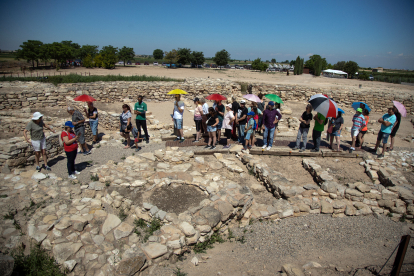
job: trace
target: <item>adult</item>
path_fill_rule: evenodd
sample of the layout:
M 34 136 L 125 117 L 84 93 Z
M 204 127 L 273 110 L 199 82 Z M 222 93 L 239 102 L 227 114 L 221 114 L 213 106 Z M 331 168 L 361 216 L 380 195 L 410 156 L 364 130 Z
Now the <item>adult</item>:
M 361 108 L 357 108 L 356 112 L 353 117 L 352 122 L 353 120 L 353 125 L 351 128 L 351 132 L 352 144 L 349 150 L 350 154 L 355 149 L 356 139 L 357 141 L 360 130 L 366 125 L 365 117 L 362 114 L 363 110 Z
M 376 145 L 374 150 L 376 152 L 380 144 L 380 143 L 382 139 L 383 145 L 382 153 L 377 157 L 379 158 L 384 157 L 384 155 L 389 135 L 391 134 L 393 127 L 396 122 L 397 119 L 394 113 L 394 108 L 392 107 L 388 109 L 388 113 L 383 115 L 378 121 L 381 125 L 381 129 L 378 134 L 377 139 Z
M 364 141 L 364 137 L 368 130 L 369 116 L 369 111 L 366 109 L 364 109 L 362 115 L 363 113 L 364 119 L 365 117 L 366 124 L 361 130 L 358 136 L 358 138 L 356 142 L 356 146 L 357 148 L 361 148 L 363 145 Z
M 263 124 L 262 128 L 264 131 L 263 141 L 264 143 L 263 148 L 264 150 L 267 146 L 267 150 L 270 150 L 272 147 L 274 137 L 275 127 L 279 120 L 279 115 L 281 119 L 281 115 L 275 108 L 274 110 L 275 103 L 271 100 L 268 105 L 270 107 L 264 111 L 263 114 Z
M 40 172 L 41 168 L 39 163 L 40 161 L 40 156 L 42 153 L 45 168 L 48 172 L 52 169 L 47 165 L 46 144 L 46 139 L 43 130 L 45 128 L 55 133 L 55 132 L 51 127 L 44 123 L 42 119 L 43 115 L 39 112 L 35 112 L 32 117 L 30 122 L 27 125 L 24 131 L 24 136 L 26 140 L 29 144 L 31 143 L 35 152 L 35 156 L 36 170 Z M 30 132 L 31 142 L 27 135 L 28 132 Z
M 401 115 L 397 108 L 394 106 L 393 108 L 394 114 L 396 117 L 396 122 L 393 127 L 390 135 L 391 137 L 391 144 L 388 150 L 391 151 L 393 150 L 394 145 L 395 137 L 400 125 L 401 119 Z
M 274 108 L 278 113 L 280 115 L 277 115 L 277 119 L 278 119 L 276 123 L 275 124 L 274 138 L 275 138 L 277 134 L 278 124 L 281 118 L 282 118 L 281 111 L 280 109 L 281 105 L 280 103 L 275 103 Z
M 247 121 L 247 115 L 248 111 L 244 104 L 247 103 L 243 100 L 241 101 L 240 102 L 240 106 L 238 110 L 237 116 L 236 123 L 238 126 L 238 140 L 241 145 L 244 145 L 245 129 Z
M 221 134 L 222 124 L 224 116 L 225 110 L 225 106 L 223 105 L 221 100 L 216 100 L 214 104 L 213 103 L 213 107 L 215 110 L 219 120 L 219 124 L 217 126 L 217 145 L 220 141 L 221 139 Z
M 232 134 L 233 124 L 236 118 L 231 108 L 232 108 L 232 104 L 227 104 L 226 106 L 226 110 L 227 112 L 224 117 L 223 122 L 223 129 L 225 129 L 225 136 L 227 141 L 226 146 L 223 147 L 223 149 L 227 149 L 231 147 L 230 142 L 231 137 L 232 139 Z
M 122 105 L 123 112 L 120 115 L 120 122 L 119 124 L 121 137 L 122 135 L 127 141 L 127 145 L 123 148 L 126 149 L 130 148 L 130 141 L 131 143 L 130 136 L 130 132 L 132 129 L 132 125 L 131 120 L 132 116 L 129 105 L 126 104 Z
M 174 128 L 177 129 L 178 133 L 177 138 L 173 141 L 180 141 L 180 143 L 183 143 L 185 139 L 184 140 L 183 129 L 183 122 L 184 106 L 184 102 L 180 100 L 180 95 L 178 94 L 179 95 L 175 95 L 175 100 L 173 112 L 173 116 Z
M 209 107 L 209 112 L 207 116 L 208 120 L 207 121 L 207 128 L 209 135 L 208 145 L 204 148 L 209 148 L 213 150 L 217 147 L 215 146 L 216 142 L 216 137 L 217 125 L 219 124 L 219 120 L 217 115 L 215 109 L 211 107 Z
M 312 137 L 314 146 L 311 152 L 319 152 L 320 145 L 321 139 L 321 135 L 324 130 L 325 119 L 327 119 L 322 114 L 318 112 L 314 117 L 315 123 L 312 134 Z
M 194 141 L 192 142 L 199 142 L 201 137 L 201 128 L 202 122 L 203 108 L 200 102 L 199 98 L 196 97 L 194 100 L 195 107 L 194 114 L 194 120 L 196 127 L 196 137 Z
M 238 111 L 240 107 L 239 102 L 238 104 L 236 96 L 232 96 L 233 103 L 232 104 L 232 110 L 237 120 Z M 233 126 L 232 132 L 232 136 L 233 140 L 237 141 L 238 140 L 237 133 L 237 123 L 234 123 Z
M 89 120 L 89 124 L 92 131 L 93 136 L 93 140 L 92 145 L 96 144 L 97 143 L 98 133 L 98 111 L 96 107 L 94 107 L 93 102 L 87 102 L 88 108 L 87 110 L 85 107 L 84 111 L 86 116 Z
M 134 114 L 136 114 L 136 126 L 139 134 L 138 136 L 138 140 L 141 136 L 141 126 L 143 130 L 145 135 L 146 142 L 148 145 L 149 141 L 149 138 L 146 121 L 147 104 L 143 101 L 143 96 L 139 94 L 138 98 L 138 102 L 134 104 Z
M 259 118 L 258 131 L 260 135 L 262 127 L 263 113 L 265 109 L 265 101 L 263 99 L 263 94 L 261 93 L 260 92 L 258 96 L 260 100 L 261 101 L 257 103 L 257 107 L 260 111 Z
M 80 149 L 79 153 L 84 154 L 86 155 L 91 153 L 88 149 L 85 139 L 85 124 L 84 126 L 85 119 L 81 113 L 77 109 L 76 111 L 73 107 L 69 106 L 67 109 L 68 113 L 72 116 L 72 123 L 74 126 L 74 131 L 77 136 L 79 136 L 78 141 L 80 145 L 79 149 Z
M 305 111 L 304 111 L 302 115 L 299 119 L 300 123 L 300 125 L 297 136 L 296 145 L 294 148 L 294 150 L 300 149 L 299 152 L 304 152 L 306 149 L 307 141 L 307 137 L 310 127 L 310 123 L 312 119 L 312 105 L 308 104 Z M 303 140 L 303 144 L 302 148 L 300 148 L 300 144 L 301 140 Z
M 78 146 L 77 142 L 79 138 L 79 135 L 76 135 L 73 130 L 74 126 L 71 121 L 67 121 L 64 126 L 64 129 L 61 134 L 61 139 L 63 142 L 64 148 L 67 158 L 67 164 L 68 174 L 70 179 L 77 179 L 76 174 L 80 174 L 75 168 L 75 161 L 77 154 L 77 150 Z
M 208 135 L 207 128 L 207 123 L 206 125 L 207 119 L 208 109 L 209 107 L 207 103 L 205 98 L 201 98 L 200 101 L 200 102 L 202 105 L 203 114 L 202 117 L 202 132 L 204 135 Z
M 333 151 L 340 151 L 340 139 L 341 131 L 343 127 L 344 123 L 344 120 L 342 116 L 342 112 L 338 112 L 338 114 L 336 118 L 331 118 L 329 122 L 328 129 L 330 129 L 332 130 L 330 134 L 330 147 Z M 337 146 L 336 150 L 333 149 L 333 142 L 335 136 Z

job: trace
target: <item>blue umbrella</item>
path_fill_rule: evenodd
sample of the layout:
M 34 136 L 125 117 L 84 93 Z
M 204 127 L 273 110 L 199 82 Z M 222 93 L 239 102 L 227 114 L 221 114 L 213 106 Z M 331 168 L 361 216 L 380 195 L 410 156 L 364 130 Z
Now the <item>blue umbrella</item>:
M 345 113 L 342 109 L 338 108 L 338 112 L 345 114 Z
M 352 106 L 356 111 L 359 107 L 360 109 L 360 104 L 364 104 L 365 105 L 365 109 L 367 109 L 370 113 L 371 111 L 371 109 L 366 103 L 362 102 L 355 102 L 351 104 L 353 105 Z

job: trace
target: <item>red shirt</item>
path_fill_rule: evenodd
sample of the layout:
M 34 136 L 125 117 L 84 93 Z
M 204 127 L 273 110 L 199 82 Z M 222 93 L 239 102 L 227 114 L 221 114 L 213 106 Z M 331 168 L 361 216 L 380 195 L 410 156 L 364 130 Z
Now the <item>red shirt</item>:
M 61 135 L 61 139 L 62 139 L 64 145 L 64 149 L 66 152 L 70 152 L 76 150 L 77 150 L 78 146 L 77 141 L 74 141 L 72 144 L 68 145 L 64 142 L 63 137 L 68 136 L 68 140 L 70 140 L 76 137 L 76 135 L 72 132 L 67 133 L 66 131 L 62 131 Z

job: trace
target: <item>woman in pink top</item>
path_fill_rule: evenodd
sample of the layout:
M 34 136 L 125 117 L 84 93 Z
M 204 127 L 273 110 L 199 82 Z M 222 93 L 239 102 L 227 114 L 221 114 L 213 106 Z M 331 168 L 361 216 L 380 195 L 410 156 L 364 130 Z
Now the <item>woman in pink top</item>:
M 225 105 L 227 113 L 224 115 L 223 122 L 223 129 L 225 129 L 225 135 L 227 139 L 227 143 L 226 146 L 223 147 L 223 149 L 227 149 L 230 148 L 230 143 L 229 143 L 232 136 L 232 134 L 233 122 L 235 121 L 235 117 L 233 112 L 231 108 L 232 108 L 232 104 L 228 104 L 226 106 Z
M 202 115 L 204 115 L 203 112 L 202 106 L 200 102 L 199 98 L 195 98 L 194 101 L 196 107 L 194 111 L 194 119 L 196 127 L 196 139 L 192 142 L 198 142 L 200 141 L 201 133 Z

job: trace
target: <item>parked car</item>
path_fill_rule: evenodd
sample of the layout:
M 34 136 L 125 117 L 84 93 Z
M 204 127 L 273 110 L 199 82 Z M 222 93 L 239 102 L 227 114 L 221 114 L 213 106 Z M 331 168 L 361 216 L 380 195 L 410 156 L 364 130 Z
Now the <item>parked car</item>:
M 215 64 L 211 64 L 211 68 L 217 68 L 217 65 Z
M 226 68 L 230 68 L 230 65 L 228 64 L 224 67 Z
M 164 62 L 163 61 L 162 66 L 166 66 L 166 63 Z
M 176 68 L 176 65 L 174 64 L 166 64 L 166 67 L 169 68 Z
M 144 64 L 145 65 L 149 65 L 149 62 L 145 61 Z
M 124 64 L 124 62 L 123 61 L 119 61 L 118 64 Z
M 135 65 L 141 65 L 141 63 L 139 62 L 135 62 Z
M 154 67 L 155 66 L 158 66 L 158 62 L 154 61 L 156 62 L 153 62 Z
M 369 78 L 369 80 L 374 81 L 374 79 L 373 75 L 370 75 Z
M 204 68 L 210 68 L 210 64 L 204 64 Z

